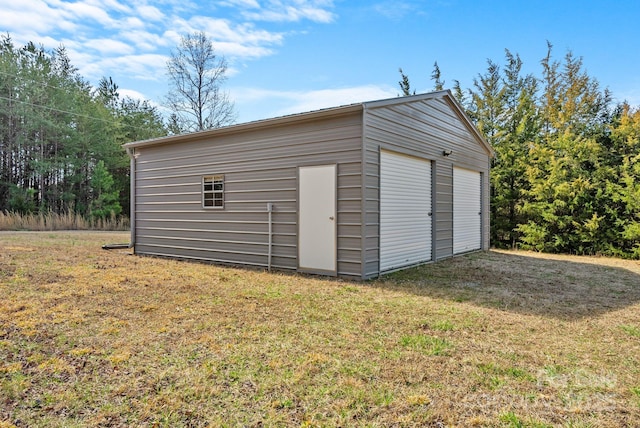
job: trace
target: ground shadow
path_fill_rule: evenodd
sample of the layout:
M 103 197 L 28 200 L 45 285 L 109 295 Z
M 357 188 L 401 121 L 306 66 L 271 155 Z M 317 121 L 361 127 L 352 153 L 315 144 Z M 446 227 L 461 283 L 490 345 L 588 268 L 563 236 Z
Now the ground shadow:
M 458 301 L 465 301 L 482 306 L 496 308 L 517 313 L 546 316 L 564 320 L 579 319 L 621 309 L 640 302 L 640 261 L 590 258 L 578 259 L 566 256 L 541 255 L 524 252 L 510 252 L 491 251 L 470 254 L 416 267 L 384 276 L 371 282 L 371 286 L 399 289 L 418 294 Z

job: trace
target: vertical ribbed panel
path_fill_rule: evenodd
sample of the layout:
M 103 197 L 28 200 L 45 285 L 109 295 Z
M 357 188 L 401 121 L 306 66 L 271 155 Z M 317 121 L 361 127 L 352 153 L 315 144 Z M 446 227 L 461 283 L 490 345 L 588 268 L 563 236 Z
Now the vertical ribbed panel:
M 380 272 L 431 260 L 432 239 L 431 194 L 431 162 L 421 159 L 383 150 L 381 152 L 380 177 Z
M 481 245 L 481 173 L 460 168 L 453 168 L 453 190 L 454 194 L 453 203 L 453 240 L 454 244 L 453 253 L 457 254 L 480 249 Z

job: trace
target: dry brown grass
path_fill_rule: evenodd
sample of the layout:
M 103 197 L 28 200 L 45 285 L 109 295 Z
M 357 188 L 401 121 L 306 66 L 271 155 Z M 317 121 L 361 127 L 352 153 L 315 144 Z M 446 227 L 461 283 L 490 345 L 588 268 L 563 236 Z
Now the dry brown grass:
M 69 212 L 60 214 L 55 212 L 41 213 L 22 214 L 14 212 L 6 212 L 0 211 L 0 231 L 18 231 L 22 230 L 37 231 L 76 230 L 90 230 L 123 231 L 128 230 L 130 225 L 129 219 L 125 217 L 120 217 L 88 219 L 74 212 Z
M 394 426 L 615 427 L 640 425 L 640 262 L 505 252 L 478 253 L 429 265 L 363 283 L 131 256 L 129 251 L 103 251 L 101 244 L 128 241 L 127 233 L 9 233 L 0 233 L 0 426 Z

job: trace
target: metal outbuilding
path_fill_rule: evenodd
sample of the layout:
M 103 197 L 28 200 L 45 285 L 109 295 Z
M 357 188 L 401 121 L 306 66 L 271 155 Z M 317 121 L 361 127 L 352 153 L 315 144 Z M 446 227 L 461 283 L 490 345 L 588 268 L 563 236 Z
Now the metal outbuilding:
M 492 149 L 473 125 L 449 90 L 350 105 L 191 133 L 125 144 L 131 159 L 131 243 L 136 254 L 173 257 L 227 264 L 256 266 L 363 279 L 373 278 L 383 273 L 489 247 L 489 178 Z

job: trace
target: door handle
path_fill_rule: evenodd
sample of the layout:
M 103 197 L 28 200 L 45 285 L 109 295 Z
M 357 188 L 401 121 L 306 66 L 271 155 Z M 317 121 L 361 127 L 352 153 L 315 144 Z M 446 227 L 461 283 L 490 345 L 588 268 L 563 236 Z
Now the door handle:
M 334 216 L 330 216 L 329 218 L 330 220 L 334 220 Z

